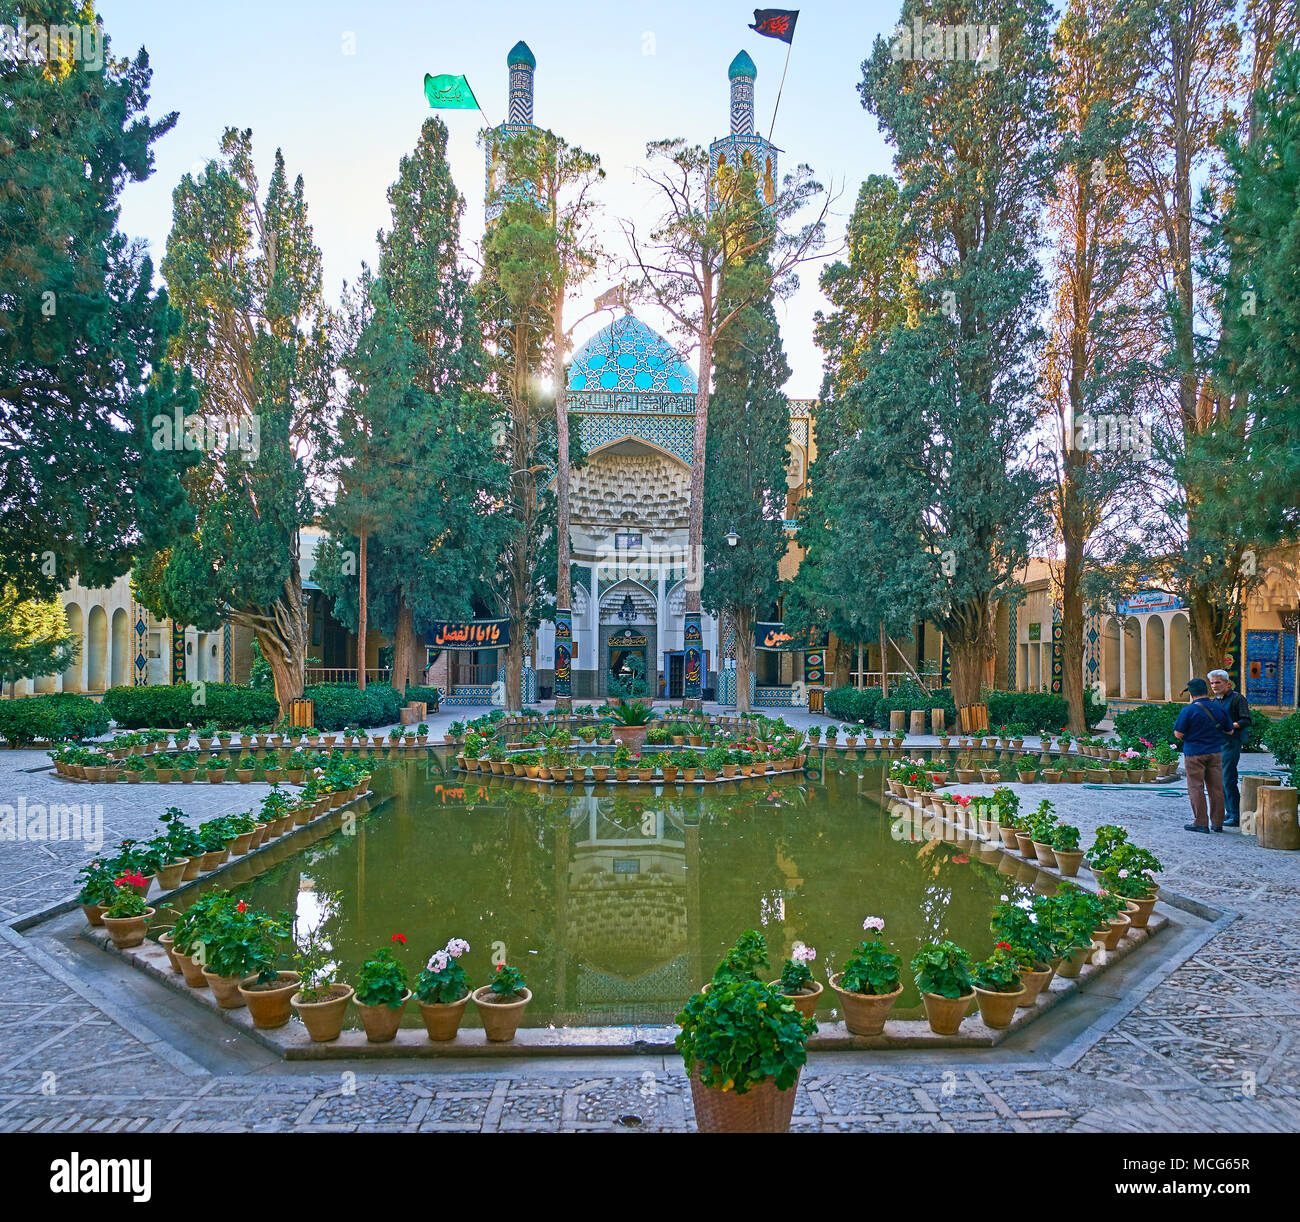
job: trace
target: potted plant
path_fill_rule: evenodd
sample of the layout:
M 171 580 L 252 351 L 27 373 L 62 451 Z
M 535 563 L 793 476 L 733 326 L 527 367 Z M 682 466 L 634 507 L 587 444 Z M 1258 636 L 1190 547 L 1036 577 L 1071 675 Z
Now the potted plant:
M 115 946 L 122 949 L 141 945 L 144 941 L 146 924 L 155 915 L 155 910 L 147 905 L 137 888 L 144 881 L 140 875 L 127 874 L 115 881 L 115 893 L 103 913 L 102 922 L 107 929 Z
M 816 960 L 815 948 L 797 944 L 792 950 L 791 955 L 785 962 L 779 979 L 770 983 L 770 987 L 788 999 L 799 1013 L 808 1019 L 813 1017 L 823 989 L 820 983 L 814 980 L 808 964 Z
M 328 1042 L 339 1038 L 347 1006 L 353 995 L 352 987 L 337 980 L 338 969 L 330 949 L 320 937 L 323 921 L 312 930 L 299 931 L 294 961 L 299 977 L 298 988 L 290 999 L 291 1008 L 298 1015 L 313 1042 Z M 325 909 L 333 908 L 337 896 L 324 894 L 319 897 Z
M 225 778 L 228 768 L 228 762 L 225 758 L 218 756 L 212 756 L 205 763 L 204 768 L 208 781 L 212 783 L 221 783 Z
M 195 780 L 197 768 L 197 758 L 192 752 L 182 752 L 176 758 L 176 777 L 183 783 L 191 783 Z
M 204 975 L 221 1009 L 241 1008 L 247 1003 L 239 988 L 246 978 L 268 972 L 268 980 L 275 980 L 273 964 L 277 951 L 276 943 L 289 935 L 288 917 L 281 917 L 278 922 L 266 914 L 250 908 L 244 900 L 235 903 L 215 906 L 204 919 L 201 937 Z M 288 1001 L 293 989 L 284 994 L 283 1005 L 287 1021 Z
M 705 780 L 712 781 L 716 779 L 720 771 L 727 765 L 729 756 L 727 750 L 720 746 L 711 746 L 703 752 L 701 759 Z
M 699 752 L 688 746 L 675 752 L 674 758 L 681 771 L 683 781 L 688 784 L 693 782 L 700 765 L 701 756 Z
M 240 783 L 251 783 L 256 767 L 256 759 L 247 753 L 240 757 L 235 766 L 236 776 Z
M 799 1074 L 806 1061 L 806 1039 L 818 1029 L 814 1020 L 803 1016 L 789 1001 L 771 987 L 752 978 L 732 977 L 715 981 L 710 989 L 693 996 L 677 1019 L 681 1029 L 675 1041 L 690 1077 L 697 1128 L 702 1132 L 788 1132 Z
M 514 1039 L 524 1010 L 532 997 L 531 991 L 527 989 L 524 977 L 517 969 L 504 962 L 497 964 L 491 981 L 473 992 L 472 997 L 478 1009 L 486 1038 L 493 1042 L 506 1042 Z
M 458 959 L 470 949 L 468 942 L 459 938 L 451 938 L 443 949 L 433 953 L 415 984 L 414 992 L 430 1041 L 445 1041 L 455 1038 L 470 996 L 467 977 Z
M 363 1023 L 368 1041 L 378 1043 L 393 1041 L 400 1026 L 404 1008 L 411 995 L 407 985 L 408 979 L 405 967 L 395 956 L 391 947 L 382 947 L 367 958 L 359 969 L 355 986 L 355 1001 Z M 407 939 L 401 934 L 393 934 L 392 941 L 404 946 Z
M 830 978 L 830 986 L 839 999 L 846 1027 L 852 1034 L 871 1037 L 882 1034 L 889 1013 L 902 991 L 900 976 L 901 957 L 886 945 L 880 937 L 884 927 L 883 917 L 868 917 L 862 928 L 875 936 L 859 943 L 854 953 L 845 963 L 843 970 Z
M 1154 875 L 1162 870 L 1162 864 L 1150 851 L 1135 845 L 1124 843 L 1115 847 L 1100 870 L 1094 868 L 1105 891 L 1132 903 L 1135 909 L 1130 915 L 1131 928 L 1136 929 L 1146 928 L 1158 896 L 1158 887 Z
M 616 779 L 621 782 L 627 781 L 629 775 L 631 762 L 631 754 L 627 744 L 621 741 L 616 745 L 613 755 L 613 764 Z
M 1084 852 L 1079 849 L 1080 832 L 1077 827 L 1065 824 L 1058 824 L 1051 830 L 1049 843 L 1058 869 L 1063 877 L 1076 877 L 1084 857 Z
M 924 944 L 911 959 L 911 966 L 917 986 L 920 991 L 931 1030 L 940 1035 L 956 1034 L 974 996 L 970 972 L 970 954 L 949 940 Z
M 89 925 L 96 927 L 102 926 L 102 914 L 118 895 L 115 883 L 116 870 L 100 859 L 96 859 L 80 869 L 78 876 L 81 884 L 75 901 L 82 906 Z
M 990 956 L 974 965 L 970 977 L 977 999 L 982 1020 L 989 1028 L 1000 1029 L 1010 1025 L 1017 1007 L 1027 991 L 1020 974 L 1020 965 L 1009 942 L 999 942 Z
M 286 912 L 274 918 L 264 913 L 254 912 L 250 933 L 244 939 L 243 969 L 247 973 L 238 985 L 238 993 L 248 1008 L 255 1027 L 262 1029 L 275 1029 L 287 1024 L 291 1016 L 291 1000 L 301 989 L 300 973 L 295 970 L 277 970 L 275 963 L 280 954 L 279 945 L 290 936 L 291 919 Z
M 1046 917 L 1050 909 L 1036 909 L 1033 914 L 1004 896 L 994 912 L 989 927 L 1001 944 L 1008 944 L 1019 965 L 1021 979 L 1027 992 L 1017 1003 L 1018 1008 L 1032 1007 L 1041 991 L 1048 986 L 1055 970 L 1053 961 L 1057 959 L 1056 936 L 1054 928 Z

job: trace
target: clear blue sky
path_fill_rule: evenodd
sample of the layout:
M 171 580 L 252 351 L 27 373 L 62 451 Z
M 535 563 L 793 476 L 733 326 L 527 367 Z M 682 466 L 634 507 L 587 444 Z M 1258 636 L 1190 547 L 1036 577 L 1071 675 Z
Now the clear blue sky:
M 145 184 L 129 187 L 123 205 L 123 228 L 147 240 L 159 262 L 170 226 L 172 189 L 181 176 L 214 155 L 224 126 L 251 127 L 263 183 L 276 146 L 283 148 L 291 175 L 302 174 L 331 299 L 375 254 L 375 233 L 389 222 L 385 192 L 429 112 L 421 89 L 424 73 L 464 73 L 493 124 L 506 117 L 506 51 L 522 37 L 537 55 L 535 120 L 601 156 L 608 178 L 602 192 L 608 246 L 616 256 L 626 252 L 616 218 L 630 215 L 644 228 L 655 214 L 645 182 L 637 180 L 646 141 L 678 135 L 703 145 L 728 133 L 728 63 L 744 47 L 758 64 L 757 113 L 761 132 L 770 124 L 786 46 L 751 32 L 752 6 L 707 0 L 630 4 L 617 0 L 540 0 L 313 3 L 284 0 L 194 6 L 158 0 L 102 0 L 100 8 L 117 56 L 146 46 L 154 71 L 151 114 L 179 111 L 179 125 L 156 145 L 157 174 Z M 773 139 L 783 153 L 782 170 L 807 161 L 820 181 L 842 192 L 831 231 L 838 242 L 861 180 L 872 172 L 890 172 L 891 154 L 856 94 L 861 64 L 877 34 L 893 28 L 899 8 L 893 1 L 808 0 L 801 13 Z M 783 332 L 793 375 L 786 388 L 793 397 L 814 396 L 820 380 L 820 356 L 812 340 L 812 313 L 823 304 L 814 267 L 804 270 L 800 292 L 781 308 Z M 474 137 L 482 122 L 477 111 L 446 111 L 453 174 L 468 203 L 462 236 L 468 249 L 476 248 L 482 227 L 483 161 Z M 611 282 L 604 278 L 583 295 L 589 299 Z M 648 309 L 646 321 L 663 325 Z

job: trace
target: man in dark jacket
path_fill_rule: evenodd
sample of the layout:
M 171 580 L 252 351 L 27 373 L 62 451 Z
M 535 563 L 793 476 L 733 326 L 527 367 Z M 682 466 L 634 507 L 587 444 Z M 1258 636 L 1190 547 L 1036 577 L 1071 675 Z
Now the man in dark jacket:
M 1250 707 L 1243 695 L 1233 687 L 1229 674 L 1223 670 L 1213 670 L 1207 677 L 1216 702 L 1232 723 L 1232 732 L 1223 746 L 1222 763 L 1225 798 L 1225 827 L 1238 827 L 1240 823 L 1240 794 L 1238 778 L 1238 765 L 1243 743 L 1251 723 Z
M 1186 830 L 1199 833 L 1222 832 L 1225 804 L 1222 770 L 1222 749 L 1230 728 L 1229 718 L 1209 696 L 1206 680 L 1194 678 L 1188 681 L 1189 704 L 1179 713 L 1174 725 L 1174 735 L 1182 744 L 1189 799 L 1195 822 L 1184 826 Z

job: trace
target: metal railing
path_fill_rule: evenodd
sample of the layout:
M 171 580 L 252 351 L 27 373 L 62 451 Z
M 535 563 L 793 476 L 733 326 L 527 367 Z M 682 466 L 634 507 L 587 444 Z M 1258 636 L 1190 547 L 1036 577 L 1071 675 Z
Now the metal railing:
M 850 683 L 859 688 L 881 688 L 881 672 L 865 672 L 860 676 L 850 673 Z M 915 680 L 910 672 L 888 672 L 888 682 L 891 689 L 903 682 L 914 683 Z M 932 690 L 939 686 L 938 675 L 921 675 Z M 833 680 L 832 676 L 828 675 L 828 680 Z M 833 686 L 833 681 L 826 685 Z
M 356 684 L 358 680 L 358 669 L 352 668 L 307 667 L 305 672 L 307 685 L 321 683 L 347 683 Z M 365 673 L 367 683 L 385 684 L 391 681 L 392 668 L 367 668 Z
M 458 663 L 453 660 L 450 670 L 451 687 L 490 686 L 499 679 L 498 664 L 466 664 Z

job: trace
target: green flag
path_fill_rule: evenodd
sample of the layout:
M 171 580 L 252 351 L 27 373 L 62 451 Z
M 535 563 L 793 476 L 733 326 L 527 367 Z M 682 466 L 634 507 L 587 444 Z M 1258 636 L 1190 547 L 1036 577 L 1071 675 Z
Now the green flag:
M 424 81 L 424 93 L 431 107 L 437 109 L 478 109 L 478 103 L 465 76 L 447 74 L 436 76 L 426 74 Z

